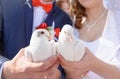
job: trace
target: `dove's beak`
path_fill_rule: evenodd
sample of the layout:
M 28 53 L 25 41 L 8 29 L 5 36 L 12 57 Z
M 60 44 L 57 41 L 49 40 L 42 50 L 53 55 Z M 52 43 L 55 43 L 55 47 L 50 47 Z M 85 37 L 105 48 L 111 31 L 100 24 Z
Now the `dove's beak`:
M 52 39 L 50 35 L 46 35 L 46 37 L 49 39 L 47 40 L 51 40 Z

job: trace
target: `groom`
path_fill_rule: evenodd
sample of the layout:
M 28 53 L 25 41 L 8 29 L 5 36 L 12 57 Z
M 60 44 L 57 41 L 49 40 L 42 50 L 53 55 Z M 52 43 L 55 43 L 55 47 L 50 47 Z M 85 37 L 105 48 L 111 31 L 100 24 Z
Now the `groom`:
M 64 24 L 72 24 L 72 22 L 68 15 L 55 5 L 55 0 L 24 0 L 1 0 L 0 4 L 2 8 L 1 10 L 2 12 L 2 25 L 0 25 L 3 29 L 1 29 L 2 33 L 3 45 L 4 52 L 3 55 L 8 58 L 10 59 L 13 58 L 20 49 L 28 45 L 29 45 L 30 38 L 33 31 L 38 26 L 43 23 L 47 23 L 48 26 L 52 26 L 53 20 L 55 23 L 55 28 L 59 28 L 61 29 Z M 47 4 L 51 4 L 51 10 L 48 12 L 46 12 L 42 6 L 37 6 L 40 1 L 42 3 Z M 39 2 L 37 4 L 37 1 L 39 1 Z M 37 5 L 35 5 L 36 3 Z
M 52 26 L 52 23 L 55 22 L 55 29 L 61 29 L 63 25 L 68 24 L 72 25 L 72 22 L 69 16 L 59 8 L 56 6 L 55 1 L 56 0 L 0 0 L 0 42 L 2 49 L 0 51 L 2 51 L 1 55 L 2 54 L 5 57 L 9 59 L 12 59 L 17 53 L 20 49 L 29 45 L 30 40 L 32 32 L 39 26 L 43 23 L 45 23 L 49 26 Z

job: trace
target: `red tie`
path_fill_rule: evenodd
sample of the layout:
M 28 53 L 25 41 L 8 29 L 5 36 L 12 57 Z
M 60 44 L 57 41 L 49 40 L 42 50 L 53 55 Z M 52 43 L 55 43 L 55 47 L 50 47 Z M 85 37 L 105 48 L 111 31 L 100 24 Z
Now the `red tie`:
M 32 0 L 32 2 L 33 6 L 38 7 L 38 6 L 42 6 L 43 8 L 46 12 L 47 13 L 49 13 L 51 10 L 53 6 L 52 4 L 44 4 L 39 1 L 41 0 Z

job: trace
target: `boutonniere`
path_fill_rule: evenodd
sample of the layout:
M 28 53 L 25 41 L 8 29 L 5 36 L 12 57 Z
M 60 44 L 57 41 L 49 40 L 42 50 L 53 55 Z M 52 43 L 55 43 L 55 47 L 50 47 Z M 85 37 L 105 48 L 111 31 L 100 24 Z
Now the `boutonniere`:
M 60 32 L 60 28 L 55 28 L 55 23 L 53 22 L 52 26 L 48 26 L 47 23 L 43 23 L 37 27 L 35 28 L 38 29 L 44 29 L 48 30 L 51 36 L 54 37 L 58 38 Z
M 43 23 L 37 27 L 35 28 L 38 29 L 47 29 L 48 27 L 49 26 L 45 23 Z
M 26 0 L 24 4 L 28 5 L 29 8 L 32 8 L 30 2 L 30 0 Z
M 58 37 L 60 32 L 60 28 L 56 28 L 54 29 L 55 33 L 55 37 L 59 38 Z

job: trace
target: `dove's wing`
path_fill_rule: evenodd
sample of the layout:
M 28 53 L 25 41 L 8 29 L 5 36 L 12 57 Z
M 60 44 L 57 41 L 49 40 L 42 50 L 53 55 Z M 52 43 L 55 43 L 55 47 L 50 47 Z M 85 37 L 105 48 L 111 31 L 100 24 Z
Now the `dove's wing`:
M 74 54 L 73 45 L 70 43 L 66 43 L 66 42 L 62 44 L 60 43 L 57 44 L 57 52 L 61 54 L 65 59 L 70 61 L 74 61 Z
M 85 46 L 82 41 L 78 39 L 76 42 L 75 46 L 74 47 L 75 53 L 74 51 L 75 55 L 74 54 L 75 57 L 75 61 L 77 61 L 81 60 L 85 53 Z
M 28 47 L 29 49 L 29 46 L 25 48 L 25 56 L 29 61 L 33 61 L 32 54 L 29 50 Z
M 33 54 L 32 52 L 34 62 L 37 62 L 42 61 L 46 59 L 51 56 L 49 49 L 49 43 L 48 42 L 43 40 L 41 43 L 37 43 L 39 44 L 37 48 L 34 52 Z

